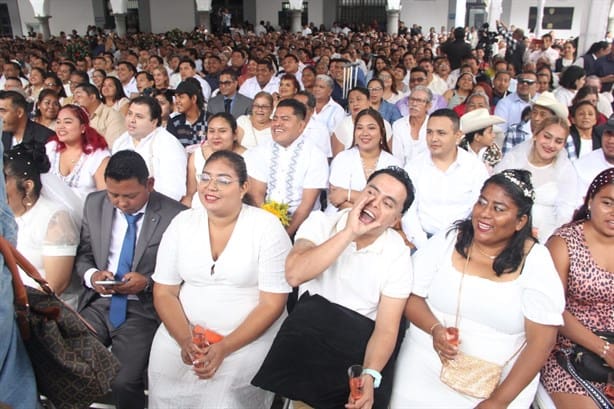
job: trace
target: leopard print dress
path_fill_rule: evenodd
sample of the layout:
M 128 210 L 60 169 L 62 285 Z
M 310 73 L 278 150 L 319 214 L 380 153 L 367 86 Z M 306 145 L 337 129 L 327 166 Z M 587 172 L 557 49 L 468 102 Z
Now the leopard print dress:
M 599 267 L 591 255 L 585 239 L 583 222 L 576 222 L 558 229 L 554 234 L 564 239 L 567 245 L 570 262 L 566 298 L 566 310 L 576 317 L 583 325 L 593 331 L 614 331 L 614 273 Z M 583 387 L 578 383 L 557 363 L 553 351 L 542 371 L 542 382 L 549 393 L 569 393 L 581 395 L 587 395 Z M 566 337 L 559 335 L 554 350 L 571 347 L 572 342 Z M 606 385 L 602 383 L 593 383 L 596 387 L 603 391 Z

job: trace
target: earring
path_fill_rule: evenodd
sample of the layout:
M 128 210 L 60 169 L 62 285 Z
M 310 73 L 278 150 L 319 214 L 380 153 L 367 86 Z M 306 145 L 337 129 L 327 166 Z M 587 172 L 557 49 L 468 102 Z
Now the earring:
M 24 198 L 23 201 L 24 206 L 27 208 L 29 208 L 33 206 L 33 202 L 28 193 Z
M 587 214 L 586 219 L 589 220 L 591 219 L 591 209 L 589 205 L 587 208 Z

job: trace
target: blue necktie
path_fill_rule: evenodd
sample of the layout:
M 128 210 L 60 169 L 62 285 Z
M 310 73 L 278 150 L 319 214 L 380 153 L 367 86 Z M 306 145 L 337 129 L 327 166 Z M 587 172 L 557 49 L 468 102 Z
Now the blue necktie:
M 117 270 L 115 276 L 115 280 L 121 280 L 126 273 L 130 272 L 134 255 L 135 245 L 136 244 L 137 222 L 143 215 L 143 213 L 139 213 L 135 215 L 124 214 L 128 223 L 128 227 L 126 231 L 121 249 Z M 116 329 L 123 324 L 126 318 L 127 302 L 127 295 L 123 294 L 114 294 L 112 296 L 109 313 L 110 321 Z
M 224 108 L 226 113 L 230 113 L 232 100 L 228 98 L 225 98 L 224 101 Z

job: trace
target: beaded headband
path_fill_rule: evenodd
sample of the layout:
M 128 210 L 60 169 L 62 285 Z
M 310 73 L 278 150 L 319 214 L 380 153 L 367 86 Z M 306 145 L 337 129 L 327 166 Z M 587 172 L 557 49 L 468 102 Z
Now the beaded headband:
M 501 175 L 506 179 L 518 187 L 522 192 L 525 197 L 534 201 L 535 199 L 535 192 L 533 188 L 524 182 L 517 178 L 513 170 L 506 170 L 501 172 Z
M 614 167 L 609 167 L 611 168 L 606 169 L 597 175 L 589 186 L 588 191 L 586 197 L 586 202 L 588 205 L 588 200 L 594 197 L 600 189 L 604 186 L 613 182 L 614 180 Z

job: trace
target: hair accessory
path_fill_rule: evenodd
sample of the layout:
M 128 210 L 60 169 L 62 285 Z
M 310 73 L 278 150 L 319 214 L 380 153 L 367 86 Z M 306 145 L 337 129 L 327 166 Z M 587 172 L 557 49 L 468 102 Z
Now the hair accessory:
M 518 187 L 522 192 L 525 197 L 534 201 L 535 199 L 535 192 L 532 187 L 529 186 L 524 182 L 517 178 L 513 170 L 506 170 L 501 172 L 501 175 Z
M 611 168 L 606 169 L 597 175 L 593 180 L 589 187 L 586 197 L 587 203 L 589 199 L 593 198 L 602 187 L 606 185 L 614 182 L 614 167 L 609 167 Z M 590 206 L 589 209 L 590 212 Z

